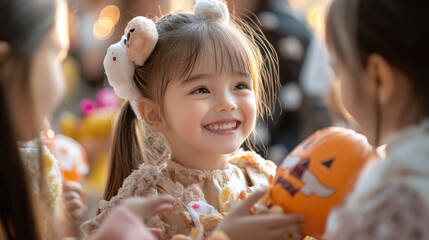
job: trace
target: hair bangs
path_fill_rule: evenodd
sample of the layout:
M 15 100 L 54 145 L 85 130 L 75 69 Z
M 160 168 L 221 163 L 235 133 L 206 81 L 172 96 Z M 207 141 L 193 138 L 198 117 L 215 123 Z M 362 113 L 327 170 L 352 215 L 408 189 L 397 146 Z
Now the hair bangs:
M 188 79 L 197 64 L 206 60 L 208 56 L 215 58 L 211 59 L 215 64 L 215 73 L 219 74 L 225 71 L 229 73 L 241 72 L 250 74 L 250 62 L 252 58 L 250 50 L 248 42 L 238 34 L 228 27 L 220 26 L 223 23 L 212 23 L 208 24 L 203 21 L 192 24 L 178 34 L 171 34 L 168 38 L 164 39 L 166 47 L 163 49 L 171 49 L 163 54 L 159 55 L 163 58 L 156 62 L 164 63 L 158 67 L 157 75 L 167 82 L 177 79 L 182 80 Z
M 204 49 L 205 52 L 200 57 L 204 57 L 210 54 L 214 57 L 215 69 L 216 73 L 220 74 L 223 72 L 231 73 L 232 74 L 238 72 L 250 74 L 250 68 L 251 54 L 248 47 L 246 48 L 248 44 L 245 40 L 232 29 L 219 28 L 218 25 L 220 24 L 216 24 L 210 29 L 211 31 L 205 36 L 207 45 Z

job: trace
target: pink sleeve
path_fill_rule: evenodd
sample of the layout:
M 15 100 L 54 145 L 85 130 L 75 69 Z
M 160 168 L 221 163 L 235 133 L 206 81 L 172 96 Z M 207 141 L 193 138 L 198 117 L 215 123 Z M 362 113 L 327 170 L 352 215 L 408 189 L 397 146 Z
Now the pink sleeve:
M 126 208 L 121 206 L 112 211 L 112 213 L 106 218 L 104 222 L 96 232 L 93 237 L 90 238 L 93 240 L 114 240 L 118 239 L 127 240 L 139 240 L 143 239 L 148 240 L 155 240 L 155 238 L 141 220 Z

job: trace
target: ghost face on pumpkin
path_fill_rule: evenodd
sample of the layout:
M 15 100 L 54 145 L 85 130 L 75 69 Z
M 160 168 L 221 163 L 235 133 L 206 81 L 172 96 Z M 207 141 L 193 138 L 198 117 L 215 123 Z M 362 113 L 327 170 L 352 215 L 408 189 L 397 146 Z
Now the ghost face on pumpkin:
M 293 196 L 300 191 L 303 194 L 308 197 L 313 194 L 319 197 L 330 197 L 335 193 L 335 189 L 324 185 L 313 172 L 309 169 L 310 163 L 310 158 L 302 159 L 298 156 L 288 156 L 283 162 L 280 168 L 285 171 L 288 171 L 290 176 L 292 176 L 292 178 L 302 182 L 302 184 L 297 184 L 303 186 L 299 189 L 295 187 L 293 183 L 281 177 L 277 180 L 283 187 L 287 191 Z M 329 170 L 333 163 L 334 159 L 330 159 L 326 161 L 321 163 L 328 171 L 324 171 L 329 175 Z
M 324 228 L 327 216 L 331 208 L 341 203 L 349 192 L 353 189 L 354 183 L 360 171 L 365 165 L 371 153 L 371 147 L 364 136 L 348 129 L 338 128 L 329 128 L 319 131 L 311 136 L 298 146 L 289 154 L 278 168 L 271 190 L 271 205 L 281 205 L 284 209 L 285 213 L 300 213 L 305 215 L 306 219 L 306 227 L 304 231 L 305 234 L 319 237 L 323 235 Z

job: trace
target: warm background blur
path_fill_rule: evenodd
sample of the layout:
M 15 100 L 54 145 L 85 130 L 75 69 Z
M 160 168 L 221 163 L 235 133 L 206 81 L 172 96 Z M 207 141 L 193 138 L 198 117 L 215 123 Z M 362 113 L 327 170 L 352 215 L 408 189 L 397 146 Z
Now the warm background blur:
M 329 0 L 227 0 L 231 11 L 235 12 L 244 19 L 256 21 L 273 46 L 279 58 L 281 87 L 273 120 L 258 123 L 255 143 L 260 154 L 278 163 L 302 140 L 316 130 L 332 125 L 340 125 L 347 124 L 338 101 L 338 96 L 333 90 L 336 86 L 323 43 L 325 10 Z M 111 91 L 104 74 L 103 60 L 107 47 L 120 39 L 127 22 L 135 16 L 141 15 L 151 18 L 155 18 L 171 11 L 180 9 L 191 10 L 194 0 L 68 0 L 71 44 L 69 55 L 64 64 L 68 87 L 68 91 L 63 104 L 53 117 L 52 126 L 54 131 L 71 137 L 83 145 L 87 153 L 90 170 L 82 182 L 88 194 L 87 198 L 88 210 L 84 220 L 96 213 L 96 206 L 103 192 L 108 164 L 109 139 L 115 112 L 120 104 Z

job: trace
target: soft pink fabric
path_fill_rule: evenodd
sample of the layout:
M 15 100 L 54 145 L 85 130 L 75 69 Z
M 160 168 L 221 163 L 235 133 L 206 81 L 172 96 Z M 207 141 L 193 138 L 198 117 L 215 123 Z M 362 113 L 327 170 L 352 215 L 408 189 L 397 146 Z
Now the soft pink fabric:
M 119 239 L 124 240 L 155 240 L 155 238 L 141 220 L 137 217 L 125 207 L 120 206 L 116 208 L 106 219 L 100 228 L 99 228 L 91 239 L 96 240 L 115 240 Z

